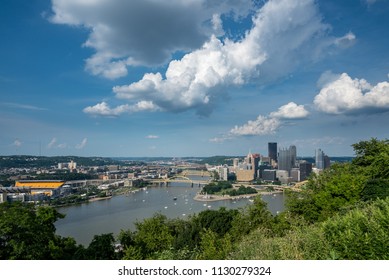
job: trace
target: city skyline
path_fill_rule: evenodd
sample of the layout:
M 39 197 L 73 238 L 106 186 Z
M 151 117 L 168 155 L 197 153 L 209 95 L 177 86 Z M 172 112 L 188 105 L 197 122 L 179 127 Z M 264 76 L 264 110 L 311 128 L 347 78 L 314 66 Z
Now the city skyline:
M 19 0 L 3 3 L 0 13 L 0 35 L 3 39 L 0 48 L 0 155 L 62 155 L 124 157 L 171 157 L 229 155 L 244 155 L 251 150 L 267 156 L 269 142 L 277 143 L 279 147 L 297 146 L 299 156 L 315 156 L 315 150 L 321 149 L 330 156 L 353 156 L 352 144 L 372 138 L 384 139 L 389 137 L 389 39 L 386 35 L 389 24 L 389 0 L 331 1 L 317 0 L 221 1 L 216 5 L 211 1 L 99 1 L 23 1 Z

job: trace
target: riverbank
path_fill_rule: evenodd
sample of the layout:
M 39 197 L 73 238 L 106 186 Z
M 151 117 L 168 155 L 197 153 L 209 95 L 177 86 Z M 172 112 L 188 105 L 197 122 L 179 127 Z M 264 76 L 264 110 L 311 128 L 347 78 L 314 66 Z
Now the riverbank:
M 208 202 L 216 201 L 229 200 L 237 200 L 245 198 L 251 198 L 260 195 L 272 195 L 278 193 L 283 193 L 283 191 L 275 191 L 269 192 L 265 191 L 267 192 L 258 192 L 254 194 L 247 194 L 239 196 L 221 195 L 206 195 L 198 193 L 197 193 L 193 199 L 197 201 Z
M 103 200 L 110 199 L 113 197 L 111 196 L 108 196 L 104 197 L 99 197 L 91 198 L 87 201 L 89 202 L 93 202 Z

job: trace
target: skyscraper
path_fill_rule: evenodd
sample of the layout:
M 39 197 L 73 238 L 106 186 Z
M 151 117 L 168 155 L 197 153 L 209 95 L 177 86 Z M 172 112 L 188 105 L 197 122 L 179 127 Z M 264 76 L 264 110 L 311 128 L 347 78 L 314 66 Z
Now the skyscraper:
M 329 167 L 330 167 L 330 159 L 321 149 L 317 149 L 315 152 L 315 162 L 316 168 L 321 169 L 325 169 Z
M 302 181 L 307 179 L 311 173 L 312 171 L 312 163 L 310 163 L 306 161 L 302 162 L 301 161 L 299 167 L 300 171 L 300 180 Z
M 275 162 L 277 162 L 277 143 L 275 142 L 269 142 L 268 145 L 268 154 L 269 158 Z
M 278 157 L 278 169 L 281 170 L 285 170 L 289 172 L 290 174 L 291 169 L 296 166 L 296 161 L 297 153 L 296 146 L 292 145 L 288 148 L 282 148 L 279 150 Z
M 295 145 L 291 145 L 289 148 L 291 158 L 291 162 L 292 168 L 295 167 L 296 167 L 297 154 L 297 150 Z

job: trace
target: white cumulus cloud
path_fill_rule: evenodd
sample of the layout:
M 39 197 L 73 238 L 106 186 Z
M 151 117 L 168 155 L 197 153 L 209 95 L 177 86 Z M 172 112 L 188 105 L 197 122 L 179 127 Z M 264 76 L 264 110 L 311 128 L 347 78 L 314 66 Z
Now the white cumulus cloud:
M 298 105 L 293 102 L 291 102 L 287 104 L 280 107 L 276 112 L 272 112 L 269 116 L 273 118 L 284 119 L 293 119 L 306 118 L 309 114 L 309 112 L 305 109 L 303 105 Z
M 52 13 L 50 20 L 54 23 L 85 27 L 89 32 L 89 36 L 83 46 L 91 48 L 96 52 L 86 60 L 86 69 L 95 75 L 100 75 L 111 79 L 127 76 L 127 67 L 141 65 L 154 66 L 167 62 L 176 51 L 189 51 L 199 47 L 206 41 L 210 34 L 216 32 L 221 35 L 221 25 L 216 14 L 232 14 L 236 17 L 246 17 L 254 7 L 253 1 L 249 0 L 234 1 L 230 0 L 220 0 L 216 2 L 211 0 L 179 0 L 159 1 L 151 0 L 133 1 L 111 0 L 52 0 Z
M 296 119 L 301 119 L 306 118 L 310 113 L 305 109 L 303 105 L 298 105 L 293 102 L 291 102 L 278 108 L 278 110 L 270 113 L 268 116 L 259 115 L 255 120 L 249 120 L 247 123 L 240 126 L 237 125 L 230 130 L 229 133 L 220 137 L 216 137 L 209 140 L 211 142 L 220 143 L 238 136 L 255 136 L 268 135 L 276 133 L 279 128 L 283 125 L 287 125 L 287 120 Z
M 221 39 L 213 35 L 199 48 L 185 55 L 179 60 L 174 60 L 170 62 L 164 75 L 160 73 L 147 73 L 138 81 L 125 85 L 113 87 L 113 91 L 118 99 L 124 99 L 131 102 L 142 101 L 152 102 L 159 108 L 166 111 L 178 112 L 193 109 L 200 115 L 208 115 L 224 96 L 229 87 L 236 87 L 253 82 L 257 83 L 273 81 L 288 74 L 301 63 L 315 61 L 323 56 L 323 51 L 331 47 L 344 46 L 346 41 L 351 41 L 356 38 L 352 33 L 348 33 L 344 37 L 336 38 L 328 36 L 330 26 L 322 22 L 316 3 L 312 0 L 270 0 L 259 9 L 252 18 L 253 25 L 240 40 L 234 41 L 227 38 Z M 212 25 L 216 26 L 220 24 L 220 17 L 214 16 Z
M 370 84 L 364 79 L 352 79 L 347 73 L 343 73 L 336 79 L 328 83 L 321 89 L 319 93 L 314 99 L 314 103 L 317 109 L 320 111 L 331 114 L 345 114 L 368 113 L 373 113 L 385 111 L 389 111 L 389 83 L 385 81 L 378 83 L 374 86 Z
M 230 134 L 233 135 L 238 136 L 242 136 L 265 135 L 272 134 L 280 127 L 281 123 L 280 120 L 276 118 L 267 117 L 260 115 L 259 115 L 256 120 L 252 121 L 250 120 L 245 124 L 241 126 L 236 126 L 232 129 L 230 130 Z
M 111 108 L 106 102 L 102 102 L 97 104 L 93 106 L 89 106 L 83 109 L 83 112 L 90 115 L 95 116 L 116 117 L 124 113 L 132 113 L 144 111 L 155 111 L 159 109 L 152 101 L 145 101 L 143 100 L 131 105 L 126 104 L 118 106 L 114 108 Z

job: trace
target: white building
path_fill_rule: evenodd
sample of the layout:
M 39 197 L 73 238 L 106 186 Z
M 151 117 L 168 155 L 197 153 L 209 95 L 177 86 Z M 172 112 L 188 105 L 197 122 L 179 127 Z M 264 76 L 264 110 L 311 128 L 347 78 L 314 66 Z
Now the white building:
M 217 169 L 217 171 L 219 175 L 219 179 L 225 181 L 229 180 L 228 179 L 228 177 L 229 171 L 228 166 L 219 166 Z

